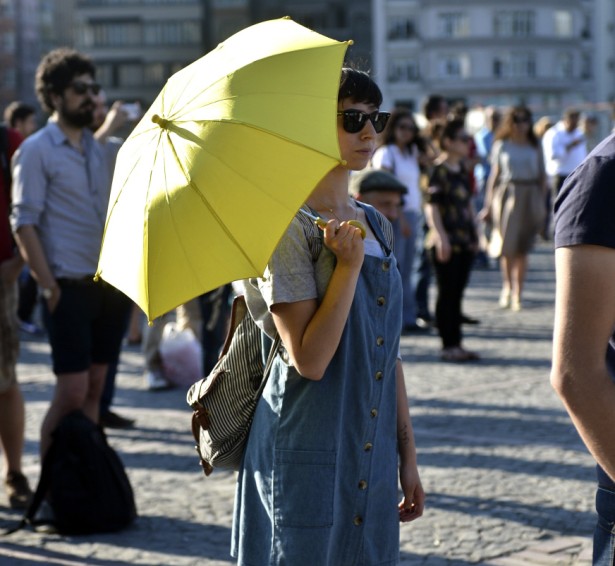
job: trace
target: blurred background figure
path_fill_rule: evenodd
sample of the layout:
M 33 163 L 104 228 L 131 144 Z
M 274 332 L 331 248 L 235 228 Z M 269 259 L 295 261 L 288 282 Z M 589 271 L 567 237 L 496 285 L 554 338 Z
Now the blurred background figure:
M 579 126 L 581 113 L 576 107 L 565 108 L 562 119 L 555 124 L 544 136 L 548 158 L 553 160 L 554 178 L 553 192 L 557 195 L 566 178 L 583 160 L 587 154 L 586 140 L 583 132 Z
M 403 201 L 408 191 L 406 186 L 393 175 L 383 170 L 373 169 L 365 169 L 350 177 L 349 191 L 352 197 L 360 201 L 371 205 L 384 215 L 391 223 L 395 223 L 398 219 L 403 209 Z
M 433 161 L 438 157 L 441 151 L 439 144 L 439 139 L 449 111 L 449 106 L 445 97 L 439 94 L 429 94 L 422 104 L 422 113 L 427 125 L 421 130 L 421 137 L 426 140 L 426 159 L 422 165 L 421 178 L 421 189 L 425 192 L 431 174 Z M 423 244 L 420 254 L 415 293 L 416 315 L 416 324 L 423 329 L 432 327 L 433 318 L 430 311 L 429 300 L 429 288 L 431 281 L 432 265 L 429 253 Z M 429 229 L 427 223 L 423 220 L 422 227 L 422 235 L 420 239 L 423 243 Z
M 479 355 L 462 347 L 462 299 L 468 281 L 478 244 L 469 174 L 464 165 L 464 160 L 468 158 L 470 137 L 462 120 L 455 119 L 447 122 L 440 137 L 441 154 L 437 159 L 430 178 L 425 207 L 425 216 L 429 230 L 426 241 L 426 248 L 429 252 L 435 271 L 438 293 L 436 303 L 436 320 L 440 337 L 442 341 L 441 359 L 450 362 L 465 362 L 478 359 Z
M 597 117 L 592 114 L 586 114 L 581 118 L 580 129 L 583 133 L 585 139 L 586 149 L 587 153 L 591 152 L 602 140 L 602 138 L 599 134 L 599 123 Z
M 484 109 L 484 122 L 482 127 L 475 133 L 474 138 L 477 154 L 479 160 L 474 169 L 474 174 L 476 185 L 476 191 L 474 199 L 474 204 L 475 210 L 481 210 L 484 204 L 487 182 L 491 169 L 490 160 L 491 150 L 495 137 L 495 133 L 499 126 L 501 121 L 501 115 L 498 109 L 492 105 Z M 489 228 L 484 221 L 480 221 L 477 227 L 479 235 L 479 249 L 477 253 L 476 261 L 477 267 L 489 267 L 489 261 L 487 251 Z
M 21 330 L 31 334 L 39 334 L 43 332 L 41 328 L 35 323 L 35 313 L 38 296 L 38 287 L 36 282 L 30 273 L 28 266 L 25 264 L 19 277 L 18 282 L 19 289 L 18 300 L 17 314 Z M 20 101 L 14 101 L 7 106 L 4 112 L 4 120 L 6 125 L 20 133 L 21 137 L 24 139 L 31 135 L 37 128 L 36 111 L 34 107 Z
M 499 257 L 502 276 L 502 288 L 499 301 L 501 307 L 519 311 L 522 307 L 522 293 L 527 270 L 527 260 L 537 234 L 543 229 L 546 212 L 545 197 L 548 189 L 541 146 L 533 131 L 532 116 L 528 108 L 517 106 L 507 111 L 492 148 L 491 170 L 487 185 L 485 202 L 479 216 L 492 222 L 490 249 L 491 256 Z
M 31 135 L 37 128 L 36 109 L 28 104 L 18 101 L 13 101 L 5 108 L 4 115 L 4 121 L 7 126 L 19 132 L 24 139 Z
M 407 192 L 403 200 L 403 209 L 393 223 L 395 236 L 395 253 L 402 279 L 403 299 L 403 316 L 402 321 L 403 329 L 408 332 L 423 330 L 416 322 L 417 314 L 415 304 L 414 269 L 418 238 L 422 233 L 423 217 L 422 212 L 422 198 L 420 189 L 421 157 L 425 152 L 425 142 L 420 138 L 418 128 L 410 111 L 406 108 L 395 108 L 381 137 L 380 143 L 372 158 L 372 164 L 374 168 L 386 170 L 396 177 L 406 188 Z
M 552 200 L 551 196 L 552 192 L 551 187 L 553 187 L 556 170 L 556 165 L 551 156 L 551 152 L 547 149 L 551 142 L 550 139 L 552 135 L 551 130 L 555 123 L 549 116 L 543 116 L 536 121 L 533 128 L 536 138 L 540 144 L 543 156 L 544 165 L 548 188 L 546 192 L 545 201 L 546 212 L 544 225 L 540 233 L 543 240 L 549 240 L 552 215 Z

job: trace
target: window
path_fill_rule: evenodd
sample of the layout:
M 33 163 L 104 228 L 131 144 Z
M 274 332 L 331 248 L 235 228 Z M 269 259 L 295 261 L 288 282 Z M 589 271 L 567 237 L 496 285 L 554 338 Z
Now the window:
M 468 57 L 464 55 L 454 54 L 440 56 L 438 63 L 438 72 L 440 77 L 445 78 L 466 78 L 469 76 L 470 66 Z
M 391 40 L 397 40 L 412 39 L 418 37 L 415 20 L 411 18 L 403 18 L 395 17 L 390 19 L 388 25 L 388 38 Z
M 517 10 L 512 11 L 500 11 L 495 14 L 494 25 L 494 32 L 497 37 L 526 37 L 533 36 L 535 32 L 535 15 L 533 11 Z
M 390 82 L 414 82 L 420 79 L 420 72 L 418 60 L 412 59 L 393 59 L 389 65 L 389 69 L 388 78 Z
M 83 39 L 89 42 L 87 45 L 96 47 L 115 46 L 132 46 L 141 44 L 141 27 L 138 22 L 115 22 L 93 22 L 91 25 L 91 30 L 84 30 Z
M 573 74 L 573 57 L 571 53 L 565 52 L 556 54 L 555 74 L 557 78 L 567 79 L 568 78 L 572 78 Z
M 167 77 L 165 70 L 165 65 L 162 63 L 147 63 L 144 68 L 144 83 L 149 86 L 153 86 L 162 85 L 165 81 Z
M 151 22 L 144 25 L 144 43 L 147 45 L 191 45 L 200 44 L 201 38 L 201 30 L 198 22 L 180 21 L 163 21 L 159 22 Z
M 554 14 L 555 24 L 555 35 L 558 37 L 572 37 L 573 33 L 573 24 L 572 15 L 570 11 L 564 10 L 555 10 Z
M 139 63 L 123 63 L 118 66 L 118 87 L 140 87 L 143 83 L 143 65 Z
M 493 76 L 497 78 L 531 78 L 536 76 L 536 66 L 535 55 L 532 53 L 524 53 L 523 52 L 496 56 L 493 61 Z
M 445 37 L 464 37 L 469 35 L 469 23 L 466 14 L 459 12 L 452 12 L 450 13 L 440 13 L 438 16 L 438 27 L 440 36 Z

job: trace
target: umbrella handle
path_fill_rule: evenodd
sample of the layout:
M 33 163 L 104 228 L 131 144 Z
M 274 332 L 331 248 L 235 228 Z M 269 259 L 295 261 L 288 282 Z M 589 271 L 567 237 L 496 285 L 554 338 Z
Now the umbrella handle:
M 300 212 L 312 219 L 315 223 L 319 227 L 324 229 L 327 224 L 326 220 L 302 209 L 300 209 Z M 361 234 L 361 238 L 365 240 L 366 234 L 366 230 L 365 225 L 361 222 L 357 220 L 351 220 L 346 223 L 359 229 Z

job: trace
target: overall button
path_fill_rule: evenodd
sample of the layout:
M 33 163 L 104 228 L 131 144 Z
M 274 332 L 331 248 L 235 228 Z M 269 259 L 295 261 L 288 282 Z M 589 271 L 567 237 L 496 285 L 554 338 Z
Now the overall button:
M 377 417 L 378 414 L 378 410 L 374 408 L 370 412 L 371 417 L 373 418 Z
M 379 381 L 383 378 L 383 372 L 381 371 L 377 371 L 375 374 L 375 378 L 378 382 Z
M 386 261 L 382 263 L 382 270 L 386 272 L 387 271 L 389 271 L 390 267 L 390 262 Z
M 377 298 L 377 304 L 378 306 L 382 306 L 385 305 L 386 302 L 385 297 L 381 296 Z
M 360 480 L 358 484 L 358 488 L 361 490 L 365 490 L 367 487 L 367 481 L 363 480 Z
M 363 518 L 360 516 L 355 516 L 353 520 L 353 524 L 356 526 L 358 526 L 362 525 L 363 521 Z
M 384 338 L 380 336 L 378 338 L 377 336 L 376 342 L 377 346 L 382 346 L 384 343 Z
M 368 452 L 372 450 L 373 444 L 369 442 L 366 442 L 364 446 L 364 451 Z

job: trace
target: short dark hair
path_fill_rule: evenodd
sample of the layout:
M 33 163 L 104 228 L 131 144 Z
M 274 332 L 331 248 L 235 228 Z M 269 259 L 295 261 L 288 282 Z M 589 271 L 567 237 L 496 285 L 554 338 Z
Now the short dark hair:
M 76 75 L 90 74 L 95 79 L 95 66 L 89 57 L 73 49 L 63 47 L 51 51 L 44 56 L 36 70 L 35 81 L 35 88 L 38 99 L 44 109 L 49 112 L 54 111 L 51 94 L 62 94 Z
M 422 106 L 423 115 L 429 120 L 435 115 L 439 113 L 442 105 L 446 100 L 443 95 L 435 94 L 430 94 L 424 102 Z
M 465 127 L 464 121 L 458 118 L 454 118 L 446 121 L 440 134 L 439 138 L 440 146 L 444 149 L 444 143 L 443 143 L 445 139 L 454 140 L 457 135 L 459 131 L 463 130 Z
M 349 67 L 343 67 L 342 69 L 339 89 L 338 94 L 338 101 L 348 98 L 354 102 L 372 104 L 379 108 L 382 103 L 383 97 L 380 88 L 366 72 Z
M 27 104 L 20 101 L 12 101 L 5 109 L 3 118 L 7 125 L 14 128 L 17 122 L 27 119 L 31 115 L 35 114 L 36 112 L 35 108 Z

